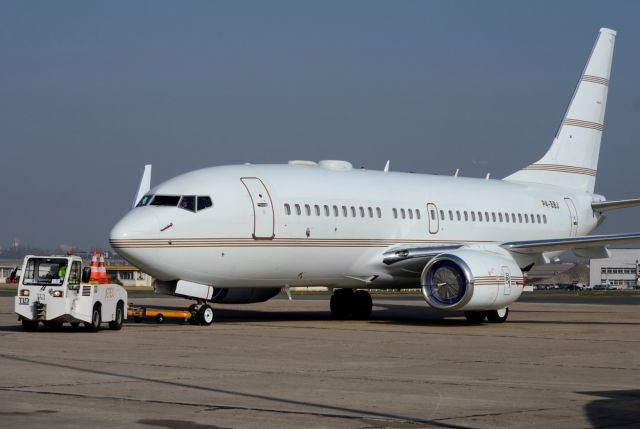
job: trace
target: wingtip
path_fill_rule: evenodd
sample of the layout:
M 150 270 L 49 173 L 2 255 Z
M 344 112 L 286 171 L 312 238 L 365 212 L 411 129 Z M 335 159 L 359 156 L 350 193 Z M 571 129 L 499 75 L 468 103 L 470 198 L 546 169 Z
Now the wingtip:
M 617 34 L 617 32 L 615 30 L 604 27 L 599 30 L 602 33 L 611 34 L 609 35 L 616 36 Z

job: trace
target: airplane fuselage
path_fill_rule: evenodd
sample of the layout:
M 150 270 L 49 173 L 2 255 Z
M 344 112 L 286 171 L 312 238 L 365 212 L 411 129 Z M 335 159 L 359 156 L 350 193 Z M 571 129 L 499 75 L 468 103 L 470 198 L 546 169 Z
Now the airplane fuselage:
M 380 262 L 380 255 L 386 250 L 403 245 L 433 245 L 459 243 L 480 247 L 506 241 L 581 236 L 589 234 L 598 224 L 598 218 L 590 207 L 594 195 L 551 186 L 449 176 L 374 171 L 362 169 L 344 169 L 344 163 L 328 163 L 329 167 L 301 165 L 248 165 L 213 167 L 187 173 L 167 181 L 151 190 L 148 194 L 170 196 L 210 196 L 213 206 L 195 212 L 176 206 L 137 206 L 113 228 L 111 244 L 119 253 L 158 279 L 165 281 L 180 279 L 219 287 L 274 287 L 308 285 L 322 285 L 336 287 L 357 287 L 373 277 L 377 287 L 397 287 L 416 283 L 415 275 L 402 276 L 387 270 Z

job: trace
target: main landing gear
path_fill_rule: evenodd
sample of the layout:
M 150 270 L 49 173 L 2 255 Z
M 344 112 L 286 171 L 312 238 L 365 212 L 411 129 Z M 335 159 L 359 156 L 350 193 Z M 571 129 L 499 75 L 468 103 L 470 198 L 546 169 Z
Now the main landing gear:
M 465 311 L 465 317 L 468 323 L 477 324 L 483 323 L 486 318 L 489 323 L 503 323 L 507 320 L 509 312 L 509 307 L 504 307 L 506 308 L 496 310 L 482 311 Z
M 192 304 L 188 310 L 192 315 L 188 322 L 194 325 L 202 325 L 207 326 L 212 324 L 214 316 L 212 307 L 210 306 L 204 301 L 199 300 L 197 304 Z
M 358 319 L 365 320 L 369 318 L 372 311 L 372 299 L 369 293 L 364 290 L 356 290 L 355 292 L 351 289 L 336 289 L 333 292 L 330 302 L 330 307 L 333 318 L 342 320 L 349 319 Z

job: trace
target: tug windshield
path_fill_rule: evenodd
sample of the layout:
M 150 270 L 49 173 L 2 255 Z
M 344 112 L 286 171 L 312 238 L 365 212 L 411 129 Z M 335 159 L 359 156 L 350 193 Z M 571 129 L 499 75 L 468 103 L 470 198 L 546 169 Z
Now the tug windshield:
M 67 260 L 62 258 L 32 258 L 28 260 L 26 268 L 23 274 L 23 285 L 63 285 L 67 267 Z

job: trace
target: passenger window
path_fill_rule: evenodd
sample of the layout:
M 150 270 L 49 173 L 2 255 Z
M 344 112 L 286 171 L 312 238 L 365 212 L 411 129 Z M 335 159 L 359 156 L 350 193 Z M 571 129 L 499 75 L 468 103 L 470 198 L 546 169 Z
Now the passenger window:
M 380 207 L 376 207 L 376 213 L 378 218 L 381 218 L 382 216 L 382 215 Z
M 475 213 L 476 212 L 471 211 L 471 220 L 474 221 L 476 220 Z
M 197 210 L 199 211 L 213 206 L 211 199 L 209 196 L 198 196 L 197 199 Z
M 490 221 L 489 214 L 488 212 L 483 213 L 485 214 L 485 221 L 488 222 Z
M 449 215 L 449 220 L 452 221 L 453 221 L 453 212 L 450 210 L 448 211 Z
M 457 221 L 461 221 L 461 215 L 460 211 L 456 211 L 456 215 Z
M 400 209 L 401 217 L 403 219 L 405 219 L 406 218 L 405 209 L 403 208 Z
M 442 210 L 440 210 L 440 220 L 444 220 L 445 218 L 444 211 Z
M 468 221 L 468 215 L 467 211 L 464 211 L 464 220 L 467 221 Z
M 370 207 L 368 207 L 368 214 L 370 218 L 373 218 L 373 209 Z
M 335 205 L 333 205 L 333 208 L 334 216 L 337 217 L 339 216 L 339 210 L 337 206 Z
M 436 220 L 436 211 L 432 209 L 428 212 L 430 213 L 431 220 Z
M 311 209 L 309 204 L 305 204 L 305 212 L 307 216 L 310 216 L 311 214 Z
M 196 197 L 194 196 L 183 196 L 180 202 L 179 206 L 180 208 L 193 212 L 197 211 L 196 210 Z
M 518 223 L 522 223 L 522 214 L 519 213 L 518 216 Z
M 495 224 L 496 220 L 496 216 L 495 212 L 493 212 L 491 213 L 492 217 L 492 220 Z
M 393 211 L 393 215 L 394 219 L 397 219 L 398 217 L 397 209 L 395 208 L 393 208 L 392 211 Z
M 516 218 L 515 213 L 511 213 L 512 221 L 512 223 L 516 223 Z
M 285 204 L 284 205 L 286 215 L 290 215 L 291 213 L 291 209 L 289 204 L 287 203 Z
M 349 207 L 351 208 L 351 213 L 353 218 L 354 217 L 355 219 L 356 215 L 356 210 L 354 206 Z
M 299 204 L 295 204 L 295 210 L 297 215 L 300 216 L 301 214 L 301 208 Z
M 503 217 L 502 213 L 499 212 L 498 214 L 499 222 L 502 223 L 503 221 Z
M 531 223 L 535 223 L 535 221 L 534 214 L 532 214 L 530 215 Z
M 541 222 L 541 218 L 539 214 L 536 215 L 537 221 L 537 223 L 540 224 Z
M 525 223 L 529 223 L 529 219 L 528 214 L 526 214 L 524 215 Z
M 543 220 L 544 224 L 547 224 L 547 219 L 546 214 L 543 214 Z
M 413 210 L 411 209 L 406 210 L 408 211 L 408 215 L 409 219 L 413 219 Z
M 315 212 L 316 216 L 320 216 L 320 209 L 319 205 L 314 205 Z
M 416 217 L 418 220 L 421 219 L 421 214 L 419 209 L 417 209 L 415 211 L 416 213 Z
M 365 217 L 365 211 L 363 207 L 361 206 L 359 207 L 360 217 L 363 218 Z
M 324 205 L 324 208 L 325 216 L 328 217 L 330 216 L 330 210 L 328 205 Z
M 343 217 L 348 217 L 348 211 L 346 206 L 342 206 Z

